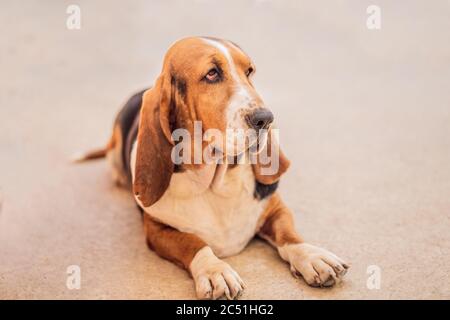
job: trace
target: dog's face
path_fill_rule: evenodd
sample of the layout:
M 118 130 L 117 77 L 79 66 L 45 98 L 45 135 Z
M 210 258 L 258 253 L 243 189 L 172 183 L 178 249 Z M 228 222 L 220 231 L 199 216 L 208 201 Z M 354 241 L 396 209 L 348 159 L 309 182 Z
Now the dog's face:
M 203 130 L 216 129 L 222 133 L 223 141 L 216 141 L 215 147 L 229 154 L 239 154 L 257 141 L 257 134 L 249 135 L 249 129 L 253 129 L 253 134 L 261 129 L 268 129 L 273 119 L 273 115 L 265 106 L 252 84 L 251 78 L 255 71 L 255 67 L 251 60 L 239 47 L 228 41 L 211 38 L 189 38 L 178 41 L 170 48 L 165 58 L 163 72 L 170 75 L 172 84 L 176 93 L 177 101 L 174 105 L 180 118 L 181 126 L 188 124 L 194 119 L 202 123 Z
M 161 74 L 153 87 L 144 93 L 141 111 L 137 141 L 136 166 L 133 186 L 135 194 L 144 206 L 149 206 L 159 199 L 168 187 L 175 167 L 172 155 L 175 146 L 173 134 L 178 129 L 186 130 L 196 139 L 196 123 L 200 122 L 202 127 L 200 141 L 204 151 L 208 146 L 218 150 L 221 157 L 228 155 L 234 156 L 242 153 L 253 145 L 271 150 L 277 150 L 270 158 L 279 159 L 279 171 L 265 175 L 261 170 L 263 164 L 259 160 L 252 164 L 256 181 L 265 184 L 271 184 L 276 182 L 290 164 L 281 152 L 270 146 L 276 146 L 277 142 L 260 134 L 262 129 L 268 129 L 274 119 L 272 113 L 267 109 L 251 83 L 251 77 L 255 69 L 251 60 L 239 47 L 228 41 L 211 38 L 186 38 L 175 43 L 168 51 L 165 57 Z M 187 159 L 194 159 L 185 165 L 191 169 L 199 168 L 195 160 L 195 143 L 188 143 Z M 212 138 L 205 142 L 205 137 L 212 131 Z

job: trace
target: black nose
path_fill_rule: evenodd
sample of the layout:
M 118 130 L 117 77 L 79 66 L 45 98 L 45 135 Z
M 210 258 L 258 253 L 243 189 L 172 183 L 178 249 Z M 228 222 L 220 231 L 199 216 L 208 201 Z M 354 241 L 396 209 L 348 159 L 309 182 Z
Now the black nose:
M 268 128 L 271 123 L 273 122 L 274 118 L 272 112 L 266 109 L 258 109 L 247 115 L 247 121 L 250 126 L 254 129 L 257 130 L 264 129 Z

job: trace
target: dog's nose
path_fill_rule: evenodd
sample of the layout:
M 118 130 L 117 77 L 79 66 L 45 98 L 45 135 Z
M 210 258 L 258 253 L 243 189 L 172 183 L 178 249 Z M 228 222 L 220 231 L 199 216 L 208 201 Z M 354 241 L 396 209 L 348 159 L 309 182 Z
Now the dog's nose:
M 264 129 L 268 128 L 271 123 L 273 122 L 274 118 L 272 112 L 266 109 L 258 109 L 252 112 L 253 113 L 248 114 L 246 118 L 248 123 L 253 129 L 257 130 Z

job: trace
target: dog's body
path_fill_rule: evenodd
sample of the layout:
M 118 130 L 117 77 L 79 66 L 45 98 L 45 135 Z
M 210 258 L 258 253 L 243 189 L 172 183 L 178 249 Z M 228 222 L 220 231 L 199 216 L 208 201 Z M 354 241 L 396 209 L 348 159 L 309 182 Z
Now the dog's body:
M 194 279 L 198 298 L 235 298 L 243 291 L 244 284 L 237 273 L 226 263 L 217 258 L 238 254 L 255 235 L 259 235 L 277 248 L 282 258 L 290 263 L 293 274 L 303 276 L 307 283 L 314 286 L 331 286 L 345 274 L 348 265 L 333 254 L 323 249 L 305 244 L 295 230 L 291 213 L 281 200 L 277 192 L 278 180 L 290 164 L 282 153 L 276 154 L 279 167 L 276 173 L 269 175 L 262 175 L 262 163 L 249 163 L 229 164 L 230 160 L 249 154 L 249 146 L 255 143 L 267 148 L 278 143 L 275 139 L 262 140 L 260 135 L 257 141 L 246 140 L 245 148 L 229 148 L 229 139 L 227 135 L 221 161 L 205 164 L 174 164 L 171 160 L 172 141 L 171 136 L 176 128 L 186 128 L 192 133 L 194 121 L 201 120 L 207 129 L 216 127 L 220 130 L 250 127 L 260 130 L 270 127 L 273 117 L 255 91 L 249 79 L 254 67 L 245 53 L 231 42 L 209 38 L 188 38 L 175 43 L 166 55 L 162 74 L 153 88 L 138 93 L 129 100 L 116 119 L 111 140 L 106 149 L 86 155 L 82 160 L 107 156 L 112 164 L 115 179 L 118 184 L 132 186 L 138 206 L 144 211 L 144 224 L 148 245 L 160 255 L 189 270 Z M 213 66 L 200 71 L 203 61 Z M 188 159 L 194 156 L 187 151 Z
M 188 171 L 174 175 L 168 189 L 161 199 L 151 207 L 144 209 L 151 217 L 180 231 L 197 235 L 209 245 L 218 257 L 225 257 L 239 253 L 254 236 L 258 229 L 258 225 L 267 201 L 254 198 L 255 183 L 254 176 L 250 165 L 239 165 L 227 172 L 220 187 L 215 190 L 196 182 L 196 173 Z
M 211 175 L 215 175 L 216 165 L 209 165 L 197 170 L 186 170 L 182 172 L 176 172 L 172 177 L 169 187 L 159 201 L 150 207 L 144 209 L 152 218 L 181 231 L 199 235 L 213 250 L 217 256 L 222 257 L 238 254 L 254 236 L 256 231 L 260 225 L 260 219 L 267 202 L 267 198 L 276 191 L 278 182 L 268 187 L 257 182 L 254 175 L 250 164 L 231 165 L 222 178 L 220 189 L 213 189 L 202 181 L 212 181 Z M 108 150 L 107 156 L 114 172 L 114 178 L 117 184 L 126 187 L 131 184 L 135 169 L 137 143 L 137 126 L 144 90 L 132 96 L 116 118 L 115 125 L 116 130 L 115 147 Z

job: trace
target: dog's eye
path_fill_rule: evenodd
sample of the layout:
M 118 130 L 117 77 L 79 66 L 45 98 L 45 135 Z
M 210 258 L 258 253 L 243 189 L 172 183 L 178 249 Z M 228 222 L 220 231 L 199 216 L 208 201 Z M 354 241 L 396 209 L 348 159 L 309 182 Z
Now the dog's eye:
M 217 69 L 216 68 L 212 68 L 214 69 L 209 70 L 205 77 L 205 79 L 209 82 L 217 82 L 215 81 L 219 80 L 220 75 Z
M 251 66 L 246 72 L 246 76 L 249 77 L 253 72 L 254 70 Z

